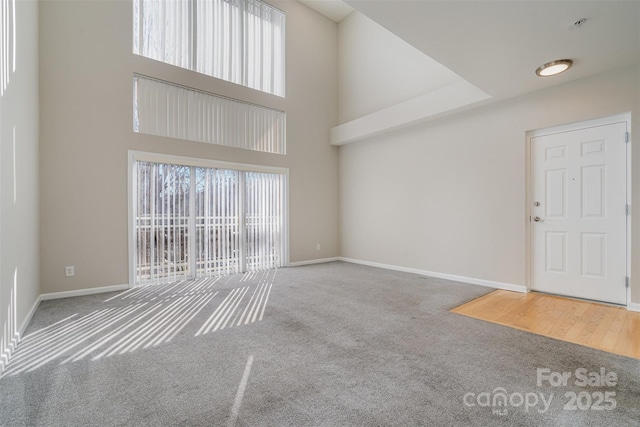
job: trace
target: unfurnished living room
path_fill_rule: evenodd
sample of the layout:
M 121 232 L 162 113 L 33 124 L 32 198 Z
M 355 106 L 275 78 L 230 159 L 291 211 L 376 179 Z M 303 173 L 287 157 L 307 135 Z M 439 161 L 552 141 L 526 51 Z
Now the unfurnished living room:
M 0 0 L 0 426 L 319 426 L 640 426 L 640 207 L 640 138 L 640 1 L 276 0 Z

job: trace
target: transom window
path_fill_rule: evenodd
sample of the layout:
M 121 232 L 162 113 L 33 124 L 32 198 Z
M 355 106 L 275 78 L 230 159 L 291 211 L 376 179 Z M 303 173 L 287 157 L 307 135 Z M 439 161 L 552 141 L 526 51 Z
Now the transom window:
M 285 95 L 285 12 L 259 0 L 133 0 L 133 53 L 282 97 Z
M 133 113 L 134 132 L 182 139 L 279 154 L 286 154 L 286 116 L 284 112 L 212 94 L 134 74 Z

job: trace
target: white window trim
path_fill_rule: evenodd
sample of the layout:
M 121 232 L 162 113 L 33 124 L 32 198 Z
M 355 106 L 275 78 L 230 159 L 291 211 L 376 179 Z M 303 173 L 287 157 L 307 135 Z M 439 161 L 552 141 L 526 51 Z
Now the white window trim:
M 282 237 L 282 252 L 283 266 L 289 266 L 290 262 L 289 243 L 289 168 L 231 162 L 225 161 L 180 156 L 157 153 L 129 150 L 128 155 L 128 252 L 129 274 L 129 288 L 133 288 L 135 284 L 135 260 L 136 250 L 135 227 L 135 202 L 136 192 L 134 188 L 135 183 L 134 168 L 135 163 L 139 161 L 209 168 L 228 169 L 251 172 L 271 173 L 284 175 L 284 193 L 282 210 L 283 214 L 284 235 Z

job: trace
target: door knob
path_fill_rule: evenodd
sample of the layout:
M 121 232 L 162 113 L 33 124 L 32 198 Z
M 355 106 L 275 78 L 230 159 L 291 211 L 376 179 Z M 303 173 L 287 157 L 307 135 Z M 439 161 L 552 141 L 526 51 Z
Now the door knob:
M 532 219 L 536 222 L 540 222 L 543 220 L 538 216 L 536 216 Z

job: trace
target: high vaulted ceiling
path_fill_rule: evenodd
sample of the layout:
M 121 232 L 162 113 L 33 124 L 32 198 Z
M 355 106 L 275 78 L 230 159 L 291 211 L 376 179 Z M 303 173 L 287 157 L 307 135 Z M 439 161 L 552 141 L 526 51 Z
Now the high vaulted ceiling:
M 313 9 L 336 22 L 341 21 L 355 9 L 340 0 L 298 0 L 302 3 Z
M 340 145 L 398 128 L 539 90 L 640 62 L 640 0 L 465 0 L 344 0 L 347 4 L 442 65 L 452 75 L 463 79 L 465 90 L 459 94 L 452 85 L 435 89 L 428 93 L 415 93 L 415 98 L 350 121 L 332 129 L 331 144 Z M 352 29 L 353 21 L 343 20 L 351 11 L 341 7 L 339 0 L 299 0 L 342 25 Z M 565 73 L 549 77 L 538 77 L 534 72 L 541 64 L 560 59 L 573 59 L 573 67 Z M 394 82 L 388 82 L 386 91 L 392 90 Z M 423 79 L 432 80 L 432 76 L 425 75 Z
M 386 28 L 490 95 L 496 100 L 515 96 L 634 63 L 640 62 L 640 1 L 541 1 L 537 1 L 375 0 L 347 0 L 348 4 Z M 564 58 L 574 59 L 574 66 L 569 71 L 554 77 L 540 78 L 535 75 L 535 69 L 543 63 Z M 580 27 L 573 24 L 583 17 L 587 21 Z

